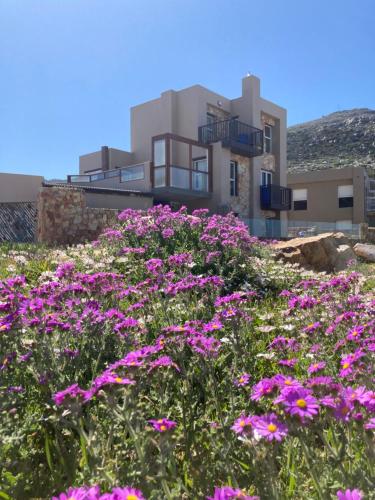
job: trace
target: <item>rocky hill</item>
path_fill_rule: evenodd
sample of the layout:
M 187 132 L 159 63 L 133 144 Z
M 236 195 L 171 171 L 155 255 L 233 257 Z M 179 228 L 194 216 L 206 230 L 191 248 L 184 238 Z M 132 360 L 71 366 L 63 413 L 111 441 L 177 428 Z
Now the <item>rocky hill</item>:
M 349 166 L 365 166 L 375 170 L 375 110 L 363 108 L 335 112 L 316 120 L 293 126 L 288 128 L 288 166 L 289 172 L 297 172 L 333 168 L 343 168 Z

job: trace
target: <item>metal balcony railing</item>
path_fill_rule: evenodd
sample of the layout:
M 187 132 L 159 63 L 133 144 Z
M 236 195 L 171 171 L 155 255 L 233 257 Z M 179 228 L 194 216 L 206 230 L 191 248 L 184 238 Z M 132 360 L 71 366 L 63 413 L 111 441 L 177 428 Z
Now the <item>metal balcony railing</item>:
M 286 187 L 282 186 L 271 184 L 260 186 L 260 195 L 261 209 L 266 210 L 291 210 L 292 193 L 291 189 Z
M 215 122 L 199 127 L 198 130 L 199 143 L 208 144 L 221 141 L 223 146 L 230 148 L 233 153 L 251 157 L 258 156 L 263 154 L 263 131 L 233 118 Z

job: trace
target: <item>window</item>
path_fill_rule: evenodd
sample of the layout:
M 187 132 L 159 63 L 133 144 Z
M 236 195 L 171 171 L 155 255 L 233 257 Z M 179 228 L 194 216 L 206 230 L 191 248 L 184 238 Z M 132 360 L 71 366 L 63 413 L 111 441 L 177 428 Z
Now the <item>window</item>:
M 272 153 L 272 126 L 268 125 L 265 125 L 264 130 L 264 152 L 267 153 Z
M 166 161 L 165 146 L 165 141 L 166 140 L 162 139 L 160 140 L 156 140 L 154 143 L 154 166 L 156 167 L 165 165 Z
M 231 161 L 230 164 L 230 196 L 238 196 L 238 163 L 235 161 Z
M 272 172 L 264 171 L 262 169 L 261 174 L 261 185 L 264 186 L 272 184 Z
M 141 165 L 137 165 L 128 167 L 121 170 L 121 182 L 125 182 L 144 179 L 144 166 L 142 163 Z
M 296 210 L 307 210 L 307 189 L 294 189 L 293 192 L 293 209 Z
M 196 191 L 203 191 L 208 192 L 208 166 L 207 157 L 202 157 L 204 158 L 199 158 L 193 159 L 192 164 L 192 170 L 193 168 L 192 177 L 192 189 Z
M 339 208 L 353 207 L 353 185 L 344 185 L 342 186 L 338 186 L 338 192 Z

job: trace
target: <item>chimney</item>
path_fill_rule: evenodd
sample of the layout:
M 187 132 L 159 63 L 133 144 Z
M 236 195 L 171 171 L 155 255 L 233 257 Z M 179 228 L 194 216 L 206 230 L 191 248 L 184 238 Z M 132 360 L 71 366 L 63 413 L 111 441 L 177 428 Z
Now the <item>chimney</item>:
M 108 146 L 102 146 L 101 149 L 101 161 L 102 171 L 106 171 L 110 169 L 109 160 L 109 150 Z

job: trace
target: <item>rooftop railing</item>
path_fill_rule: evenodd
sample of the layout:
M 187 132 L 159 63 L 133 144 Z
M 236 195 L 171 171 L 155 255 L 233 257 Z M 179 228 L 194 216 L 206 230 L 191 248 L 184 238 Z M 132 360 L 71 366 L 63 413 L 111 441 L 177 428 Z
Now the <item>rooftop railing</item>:
M 125 167 L 113 169 L 107 171 L 99 172 L 91 174 L 73 175 L 67 175 L 67 183 L 88 183 L 95 182 L 118 177 L 120 182 L 126 180 L 136 180 L 140 178 L 144 178 L 144 171 L 142 177 L 133 178 L 126 178 L 126 172 L 133 172 L 137 170 L 144 169 L 144 162 L 139 164 L 131 165 Z
M 231 148 L 232 152 L 238 154 L 250 157 L 258 156 L 263 154 L 263 131 L 240 121 L 234 118 L 224 120 L 211 123 L 198 128 L 199 143 L 208 144 L 220 141 L 222 142 L 223 147 Z

